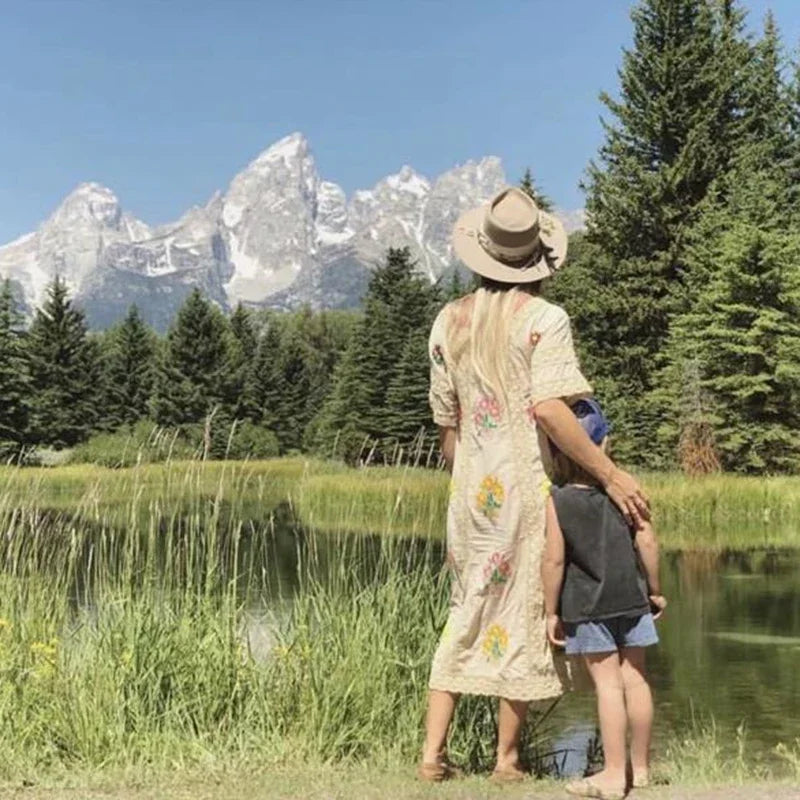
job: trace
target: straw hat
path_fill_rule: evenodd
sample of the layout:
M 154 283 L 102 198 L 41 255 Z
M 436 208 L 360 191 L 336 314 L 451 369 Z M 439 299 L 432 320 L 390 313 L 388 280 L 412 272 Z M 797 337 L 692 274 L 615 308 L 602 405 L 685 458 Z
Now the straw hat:
M 486 205 L 468 211 L 461 215 L 454 228 L 452 241 L 456 253 L 469 269 L 492 280 L 504 283 L 531 283 L 550 276 L 562 266 L 566 257 L 568 238 L 562 223 L 554 216 L 539 209 L 534 201 L 520 189 L 510 187 L 502 190 Z

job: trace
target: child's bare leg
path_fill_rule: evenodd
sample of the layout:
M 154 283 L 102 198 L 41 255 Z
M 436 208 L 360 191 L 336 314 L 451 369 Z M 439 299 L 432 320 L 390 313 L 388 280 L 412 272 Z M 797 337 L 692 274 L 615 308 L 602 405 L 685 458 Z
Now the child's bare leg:
M 496 770 L 519 768 L 519 742 L 527 711 L 528 703 L 524 701 L 509 700 L 504 698 L 500 698 L 499 704 L 497 753 Z
M 603 771 L 591 777 L 591 783 L 602 789 L 611 792 L 623 791 L 626 783 L 626 739 L 627 719 L 625 705 L 624 687 L 619 653 L 615 652 L 587 654 L 585 659 L 596 689 L 598 713 L 604 754 L 605 765 Z
M 646 678 L 645 663 L 645 648 L 641 647 L 622 648 L 621 655 L 621 670 L 625 691 L 627 714 L 631 732 L 631 761 L 634 783 L 647 782 L 649 775 L 649 755 L 654 712 L 651 690 Z
M 440 763 L 445 755 L 448 732 L 454 713 L 458 695 L 448 692 L 436 690 L 430 690 L 428 697 L 428 706 L 426 720 L 426 735 L 422 762 L 431 764 Z

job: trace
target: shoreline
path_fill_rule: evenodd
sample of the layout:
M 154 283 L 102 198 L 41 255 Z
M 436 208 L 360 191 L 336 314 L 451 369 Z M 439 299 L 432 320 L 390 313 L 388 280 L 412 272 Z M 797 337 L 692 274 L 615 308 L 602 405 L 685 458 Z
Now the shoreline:
M 289 800 L 367 800 L 441 798 L 445 800 L 470 800 L 502 798 L 509 800 L 532 798 L 539 800 L 561 800 L 568 797 L 560 781 L 531 779 L 512 786 L 493 786 L 485 776 L 473 776 L 460 780 L 434 785 L 421 783 L 414 778 L 412 769 L 383 771 L 364 768 L 318 767 L 309 769 L 279 769 L 254 772 L 212 771 L 204 775 L 165 774 L 140 781 L 129 778 L 116 782 L 96 778 L 85 783 L 50 787 L 0 785 L 1 795 L 18 800 L 231 800 Z M 646 797 L 655 800 L 755 800 L 760 797 L 775 800 L 792 800 L 797 797 L 797 788 L 787 781 L 741 782 L 655 786 L 630 793 L 631 798 Z

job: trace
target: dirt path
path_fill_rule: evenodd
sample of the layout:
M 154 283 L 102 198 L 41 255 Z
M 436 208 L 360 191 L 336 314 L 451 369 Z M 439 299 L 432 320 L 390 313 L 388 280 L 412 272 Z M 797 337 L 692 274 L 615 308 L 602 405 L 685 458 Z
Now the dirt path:
M 421 785 L 407 775 L 391 773 L 345 773 L 329 770 L 305 774 L 296 772 L 266 773 L 260 776 L 221 776 L 217 774 L 201 779 L 124 787 L 95 783 L 92 787 L 50 788 L 0 786 L 0 797 L 12 800 L 407 800 L 494 800 L 565 800 L 567 796 L 562 787 L 555 783 L 531 781 L 515 787 L 492 787 L 485 779 L 474 778 L 439 786 Z M 630 793 L 631 800 L 757 800 L 800 800 L 800 788 L 788 785 L 771 783 L 716 788 L 696 787 L 657 787 Z

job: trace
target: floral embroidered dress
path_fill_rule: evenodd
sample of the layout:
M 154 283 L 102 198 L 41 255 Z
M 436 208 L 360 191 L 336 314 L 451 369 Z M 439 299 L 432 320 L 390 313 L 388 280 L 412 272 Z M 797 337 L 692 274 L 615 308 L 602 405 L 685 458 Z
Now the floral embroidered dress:
M 534 404 L 546 399 L 562 398 L 569 401 L 592 393 L 575 356 L 568 315 L 560 308 L 538 297 L 526 297 L 513 316 L 507 352 L 496 354 L 509 360 L 509 398 L 492 397 L 482 389 L 467 356 L 454 363 L 448 348 L 448 327 L 469 324 L 472 296 L 445 305 L 436 318 L 430 336 L 431 387 L 429 399 L 436 424 L 459 428 L 447 520 L 447 562 L 451 572 L 451 610 L 431 667 L 430 688 L 458 693 L 481 694 L 521 700 L 541 699 L 562 693 L 562 682 L 546 639 L 539 561 L 544 543 L 544 512 L 550 484 L 545 471 L 546 439 L 541 444 L 533 413 Z

